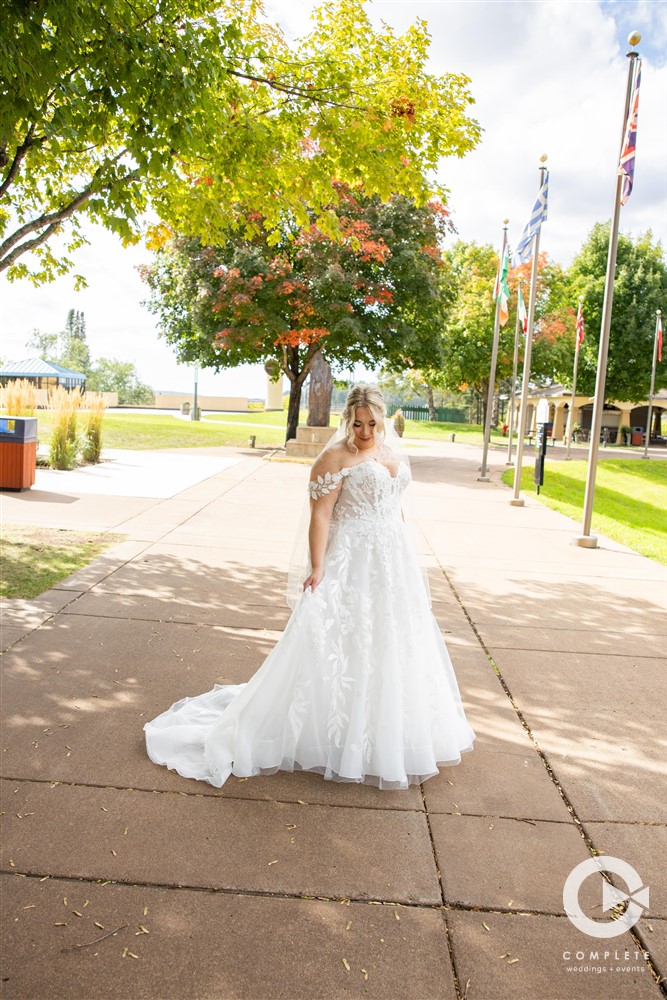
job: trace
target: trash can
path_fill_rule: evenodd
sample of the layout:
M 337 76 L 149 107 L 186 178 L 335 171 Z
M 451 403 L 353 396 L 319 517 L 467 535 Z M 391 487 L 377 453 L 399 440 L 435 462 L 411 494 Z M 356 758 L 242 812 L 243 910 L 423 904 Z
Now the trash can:
M 633 427 L 631 433 L 631 445 L 635 446 L 639 445 L 640 446 L 644 444 L 644 427 Z
M 29 489 L 35 483 L 37 439 L 37 417 L 14 417 L 0 417 L 0 489 L 12 491 L 21 491 Z

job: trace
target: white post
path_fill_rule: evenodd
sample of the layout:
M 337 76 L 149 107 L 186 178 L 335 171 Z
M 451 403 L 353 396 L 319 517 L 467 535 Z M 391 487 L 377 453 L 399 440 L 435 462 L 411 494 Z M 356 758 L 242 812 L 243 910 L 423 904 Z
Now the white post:
M 579 334 L 577 329 L 573 373 L 572 391 L 566 430 L 567 446 L 566 459 L 571 460 L 570 450 L 572 438 L 572 431 L 574 419 L 574 412 L 576 392 L 576 387 L 580 346 L 579 341 Z M 580 316 L 583 302 L 583 295 L 579 301 L 579 314 Z
M 518 435 L 514 477 L 514 495 L 510 502 L 511 506 L 524 506 L 524 500 L 520 497 L 522 464 L 526 417 L 533 335 L 533 330 L 539 260 L 539 249 L 541 230 L 540 224 L 534 237 L 533 248 L 530 291 L 522 383 L 522 388 L 518 427 Z M 542 186 L 546 168 L 543 164 L 540 168 L 540 189 Z M 544 165 L 546 156 L 541 158 Z
M 506 464 L 511 466 L 512 462 L 512 454 L 514 423 L 514 412 L 518 366 L 519 332 L 521 325 L 518 306 L 515 330 L 513 361 L 513 367 L 510 400 L 510 409 L 508 433 L 509 435 L 507 459 Z M 521 277 L 519 277 L 519 293 L 521 286 Z
M 487 472 L 487 464 L 495 386 L 495 382 L 500 326 L 499 322 L 500 304 L 499 296 L 501 275 L 504 262 L 507 243 L 507 225 L 509 220 L 504 220 L 503 236 L 497 282 L 495 289 L 498 295 L 496 299 L 492 351 L 486 412 L 482 461 L 479 481 L 489 482 L 490 478 Z
M 660 327 L 661 314 L 661 310 L 656 310 L 656 326 L 654 338 L 654 343 L 652 369 L 649 397 L 649 403 L 644 453 L 644 458 L 648 459 L 648 449 L 650 440 L 655 382 L 658 348 L 658 335 Z
M 610 330 L 614 290 L 620 211 L 620 200 L 624 176 L 617 171 L 615 186 L 606 277 L 601 325 L 595 396 L 592 419 L 591 434 L 581 533 L 573 539 L 575 545 L 587 548 L 597 548 L 597 537 L 591 534 L 591 528 L 599 447 L 604 401 Z M 621 148 L 626 127 L 633 82 L 635 62 L 638 54 L 633 51 L 627 53 L 629 63 L 622 129 Z M 640 37 L 638 33 L 632 33 L 629 38 L 630 44 L 638 44 Z

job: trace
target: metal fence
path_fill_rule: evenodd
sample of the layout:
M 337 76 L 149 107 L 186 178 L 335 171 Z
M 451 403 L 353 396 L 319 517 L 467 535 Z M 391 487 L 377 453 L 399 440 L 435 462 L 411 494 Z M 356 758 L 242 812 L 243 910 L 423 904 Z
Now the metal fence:
M 446 407 L 435 407 L 436 422 L 443 422 L 466 423 L 468 418 L 466 411 L 458 409 Z M 422 406 L 408 406 L 400 407 L 405 418 L 420 421 L 429 421 L 429 411 L 428 407 Z M 392 416 L 399 407 L 390 404 L 387 411 L 389 416 Z

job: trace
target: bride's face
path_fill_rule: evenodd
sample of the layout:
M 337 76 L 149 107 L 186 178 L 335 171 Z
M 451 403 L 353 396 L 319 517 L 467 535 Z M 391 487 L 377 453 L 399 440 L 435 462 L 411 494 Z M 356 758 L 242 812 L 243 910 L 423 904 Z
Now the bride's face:
M 354 444 L 360 451 L 372 449 L 375 445 L 375 437 L 376 421 L 368 407 L 360 406 L 356 408 L 354 421 L 352 427 L 354 435 Z

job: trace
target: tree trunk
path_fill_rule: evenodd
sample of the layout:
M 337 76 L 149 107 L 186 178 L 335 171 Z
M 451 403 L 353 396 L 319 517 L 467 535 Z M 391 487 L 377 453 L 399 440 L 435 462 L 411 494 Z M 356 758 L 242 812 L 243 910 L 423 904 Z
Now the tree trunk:
M 433 389 L 430 385 L 426 385 L 429 416 L 429 422 L 436 422 L 436 415 Z
M 297 426 L 298 428 L 302 388 L 304 379 L 300 376 L 290 382 L 290 393 L 287 416 L 286 441 L 296 438 Z
M 313 357 L 310 369 L 309 409 L 307 421 L 307 425 L 313 427 L 328 427 L 330 423 L 330 414 L 333 384 L 330 366 L 322 355 L 320 350 Z

